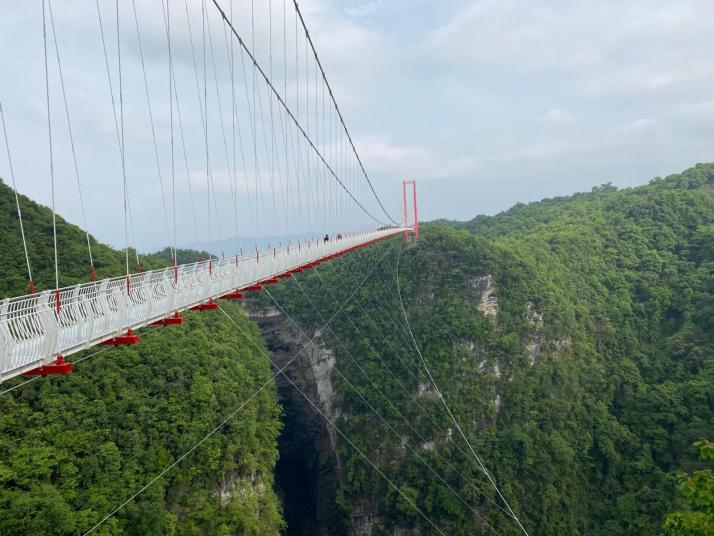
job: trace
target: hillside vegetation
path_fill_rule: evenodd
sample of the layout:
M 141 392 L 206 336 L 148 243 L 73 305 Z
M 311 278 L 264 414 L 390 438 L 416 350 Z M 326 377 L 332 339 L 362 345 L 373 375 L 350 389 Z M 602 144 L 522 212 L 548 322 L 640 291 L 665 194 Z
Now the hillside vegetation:
M 621 191 L 608 184 L 584 193 L 515 207 L 505 213 L 461 223 L 426 224 L 416 244 L 395 238 L 337 259 L 268 289 L 282 307 L 334 354 L 334 366 L 316 396 L 351 444 L 335 432 L 341 485 L 336 500 L 347 524 L 373 534 L 437 534 L 427 518 L 449 535 L 521 534 L 446 414 L 412 341 L 409 326 L 434 378 L 467 437 L 530 534 L 598 536 L 677 534 L 711 534 L 711 443 L 714 427 L 714 165 L 699 165 L 683 173 Z M 270 374 L 267 362 L 217 315 L 191 315 L 187 329 L 171 328 L 147 335 L 137 348 L 107 351 L 80 364 L 72 377 L 35 381 L 0 398 L 0 534 L 76 534 L 84 530 L 181 453 Z M 103 527 L 104 534 L 275 534 L 282 525 L 272 485 L 279 410 L 273 390 L 265 392 L 222 431 Z M 0 282 L 5 293 L 23 292 L 26 284 L 16 220 L 5 188 L 0 191 L 0 229 L 10 245 L 2 252 Z M 66 283 L 82 279 L 83 232 L 62 222 L 62 269 Z M 33 254 L 49 253 L 47 211 L 24 199 Z M 122 273 L 122 254 L 97 244 L 99 275 Z M 50 287 L 53 276 L 49 257 L 36 258 L 38 282 Z M 257 337 L 256 328 L 231 309 L 244 328 Z M 377 473 L 363 456 L 373 461 L 394 486 Z M 260 297 L 264 305 L 275 305 L 267 294 Z M 158 256 L 146 264 L 167 262 Z
M 232 412 L 272 375 L 267 359 L 218 312 L 188 313 L 185 326 L 143 330 L 141 343 L 133 347 L 106 350 L 79 363 L 71 375 L 36 380 L 0 396 L 0 535 L 57 535 L 82 534 L 167 467 Z M 279 534 L 282 521 L 273 481 L 280 410 L 272 383 L 248 404 L 228 424 L 172 470 L 93 533 L 111 535 Z M 26 269 L 12 190 L 0 183 L 0 296 L 27 293 Z M 50 210 L 20 197 L 35 282 L 39 289 L 54 287 Z M 88 281 L 89 265 L 84 231 L 58 218 L 60 285 Z M 99 278 L 124 273 L 124 255 L 91 239 Z M 223 307 L 261 347 L 262 341 L 255 325 L 245 320 L 238 308 L 228 303 Z M 167 262 L 160 257 L 142 257 L 143 268 L 165 266 Z M 77 361 L 100 350 L 96 348 L 70 358 Z M 24 380 L 18 379 L 2 384 L 1 391 Z
M 339 499 L 346 517 L 370 510 L 383 530 L 420 527 L 422 535 L 437 533 L 408 502 L 412 502 L 450 534 L 473 534 L 475 525 L 485 533 L 518 534 L 519 530 L 496 505 L 503 507 L 445 414 L 415 351 L 401 315 L 396 285 L 397 269 L 406 312 L 426 362 L 477 453 L 481 455 L 511 505 L 532 535 L 660 535 L 667 512 L 690 508 L 678 497 L 676 472 L 700 468 L 694 441 L 714 432 L 714 165 L 699 165 L 681 174 L 653 181 L 646 186 L 622 190 L 606 185 L 586 193 L 519 206 L 495 217 L 481 217 L 463 224 L 424 225 L 421 240 L 409 246 L 393 241 L 338 260 L 301 279 L 305 294 L 294 281 L 275 291 L 290 313 L 307 325 L 321 326 L 372 264 L 380 263 L 374 275 L 322 336 L 336 354 L 336 364 L 345 377 L 333 372 L 340 426 L 403 492 L 399 495 L 344 441 L 338 442 L 344 482 Z M 440 482 L 420 458 L 439 473 L 475 510 L 470 510 Z M 386 427 L 365 400 L 390 424 Z M 321 314 L 306 303 L 307 294 Z

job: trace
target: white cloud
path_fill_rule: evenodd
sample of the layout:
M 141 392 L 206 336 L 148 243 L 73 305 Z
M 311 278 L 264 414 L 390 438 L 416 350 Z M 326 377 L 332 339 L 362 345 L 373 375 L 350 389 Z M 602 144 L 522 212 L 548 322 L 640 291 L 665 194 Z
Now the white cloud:
M 541 121 L 548 124 L 557 125 L 570 125 L 574 123 L 577 119 L 575 115 L 559 108 L 549 108 L 541 117 Z
M 696 161 L 711 160 L 714 143 L 714 107 L 710 88 L 714 86 L 714 42 L 711 38 L 714 3 L 709 0 L 632 1 L 511 0 L 303 0 L 301 6 L 322 61 L 366 167 L 388 206 L 399 208 L 399 181 L 412 177 L 424 183 L 423 217 L 471 217 L 478 212 L 493 212 L 514 202 L 585 189 L 611 178 L 632 184 L 682 169 Z M 118 151 L 93 0 L 53 0 L 73 123 L 91 230 L 104 240 L 121 244 L 119 211 L 121 194 Z M 44 103 L 40 13 L 35 3 L 9 2 L 0 21 L 0 79 L 21 190 L 46 203 L 48 175 Z M 128 169 L 137 225 L 155 226 L 159 191 L 131 4 L 121 3 Z M 205 195 L 204 144 L 184 3 L 172 3 L 173 47 L 191 182 L 187 182 L 179 131 L 175 131 L 176 183 L 186 212 L 188 184 Z M 160 0 L 136 0 L 141 28 L 163 176 L 168 185 L 170 164 L 167 50 Z M 58 183 L 66 185 L 58 194 L 58 207 L 74 221 L 80 220 L 55 65 L 50 63 Z M 210 147 L 216 188 L 224 220 L 228 220 L 230 189 L 211 68 L 208 64 Z M 252 76 L 249 62 L 246 81 L 237 55 L 236 92 L 248 174 L 247 185 L 238 159 L 238 192 L 255 197 L 250 111 Z M 300 84 L 295 83 L 294 12 L 287 0 L 287 99 L 294 112 L 300 95 L 300 120 L 305 122 L 305 49 L 300 35 L 298 57 Z M 212 5 L 208 2 L 226 126 L 230 132 L 230 80 L 224 36 Z M 273 72 L 281 92 L 283 87 L 282 2 L 273 0 Z M 267 2 L 256 2 L 256 57 L 269 70 Z M 202 91 L 201 2 L 189 0 L 199 85 Z M 234 1 L 236 28 L 251 46 L 250 3 Z M 116 80 L 116 50 L 112 10 L 102 3 L 114 84 Z M 259 123 L 257 150 L 263 185 L 269 182 L 263 132 Z M 199 203 L 198 219 L 205 220 L 205 203 Z M 267 96 L 262 93 L 263 114 L 269 114 Z M 0 176 L 8 173 L 0 155 Z M 250 212 L 246 198 L 240 209 Z M 317 145 L 325 147 L 324 131 Z M 311 66 L 310 85 L 316 76 Z
M 473 169 L 474 159 L 470 157 L 453 156 L 435 151 L 427 147 L 415 145 L 401 145 L 382 138 L 364 138 L 357 141 L 360 153 L 364 160 L 371 163 L 370 172 L 374 175 L 393 179 L 432 180 L 438 179 L 442 180 L 459 177 Z
M 366 18 L 374 16 L 379 13 L 384 9 L 384 4 L 383 0 L 372 0 L 345 8 L 345 12 L 349 17 L 356 18 Z

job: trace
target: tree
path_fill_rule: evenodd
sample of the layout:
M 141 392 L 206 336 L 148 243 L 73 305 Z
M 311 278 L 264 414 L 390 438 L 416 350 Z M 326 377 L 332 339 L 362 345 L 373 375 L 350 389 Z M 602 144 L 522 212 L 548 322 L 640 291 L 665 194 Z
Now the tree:
M 671 536 L 714 536 L 714 474 L 710 468 L 694 471 L 691 475 L 681 474 L 679 487 L 680 492 L 688 508 L 687 510 L 675 512 L 668 515 L 663 527 L 666 535 Z M 700 450 L 699 456 L 702 461 L 714 461 L 714 442 L 703 440 L 694 443 Z

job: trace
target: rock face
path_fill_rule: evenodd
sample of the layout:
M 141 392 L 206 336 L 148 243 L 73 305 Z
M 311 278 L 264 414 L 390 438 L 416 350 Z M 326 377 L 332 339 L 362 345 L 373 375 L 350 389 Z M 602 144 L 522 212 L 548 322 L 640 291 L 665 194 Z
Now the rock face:
M 549 349 L 552 356 L 556 356 L 561 355 L 570 348 L 571 342 L 569 338 L 552 339 L 546 338 L 546 332 L 543 314 L 538 312 L 534 303 L 528 302 L 526 305 L 526 311 L 529 330 L 526 346 L 529 365 L 533 366 L 543 357 L 545 349 Z
M 217 491 L 217 494 L 222 505 L 225 506 L 235 499 L 244 498 L 251 494 L 262 495 L 266 490 L 265 484 L 259 480 L 255 474 L 247 475 L 237 474 L 224 474 L 220 485 Z
M 498 313 L 499 307 L 496 291 L 492 275 L 487 273 L 486 275 L 477 277 L 472 281 L 472 287 L 476 289 L 480 294 L 480 301 L 478 307 L 480 312 L 487 316 L 495 317 Z
M 304 397 L 300 391 L 312 400 L 323 414 L 332 421 L 341 417 L 348 417 L 339 408 L 332 379 L 335 357 L 331 349 L 325 345 L 319 332 L 304 333 L 276 308 L 254 306 L 247 300 L 243 303 L 246 315 L 258 325 L 270 352 L 274 371 L 282 368 L 295 387 L 281 373 L 276 376 L 279 401 L 284 409 L 283 430 L 279 439 L 279 458 L 276 468 L 275 480 L 276 490 L 281 498 L 288 536 L 370 536 L 378 534 L 389 534 L 393 536 L 420 536 L 419 530 L 387 525 L 377 502 L 367 499 L 360 501 L 351 512 L 342 511 L 336 501 L 343 474 L 336 448 L 336 432 Z M 261 490 L 249 482 L 228 481 L 223 483 L 219 493 L 222 498 Z M 425 382 L 418 385 L 415 398 L 434 399 L 439 396 L 431 384 Z M 453 431 L 449 428 L 442 439 L 422 444 L 421 448 L 428 452 L 451 440 Z M 307 345 L 297 358 L 290 362 L 294 355 Z
M 276 467 L 276 486 L 283 502 L 284 516 L 288 526 L 287 534 L 297 536 L 329 536 L 346 534 L 345 522 L 336 503 L 337 490 L 339 486 L 340 468 L 335 449 L 335 433 L 298 390 L 280 374 L 276 378 L 279 400 L 284 410 L 283 431 L 279 440 L 279 460 Z M 323 346 L 318 336 L 284 371 L 290 379 L 331 421 L 336 417 L 333 386 L 331 380 L 334 357 L 331 351 Z M 277 310 L 265 309 L 258 313 L 248 310 L 248 315 L 257 323 L 272 354 L 274 367 L 282 368 L 310 340 Z
M 361 501 L 356 507 L 350 516 L 350 536 L 372 536 L 373 532 L 376 528 L 381 526 L 383 521 L 378 512 L 377 506 L 372 501 Z

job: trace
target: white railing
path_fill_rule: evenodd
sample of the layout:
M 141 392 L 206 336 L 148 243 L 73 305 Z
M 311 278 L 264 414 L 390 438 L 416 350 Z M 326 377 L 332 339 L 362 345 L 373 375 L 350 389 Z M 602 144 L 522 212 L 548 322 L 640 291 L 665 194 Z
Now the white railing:
M 57 306 L 57 291 L 49 290 L 41 293 L 3 300 L 0 304 L 0 382 L 53 362 L 61 355 L 65 357 L 99 343 L 185 310 L 295 269 L 306 264 L 404 232 L 407 228 L 389 228 L 380 230 L 346 235 L 341 240 L 313 241 L 245 255 L 181 265 L 164 269 L 77 285 L 59 290 L 59 310 Z

